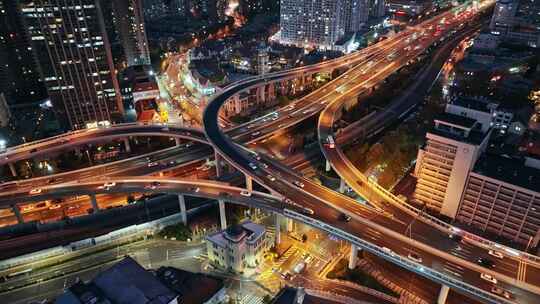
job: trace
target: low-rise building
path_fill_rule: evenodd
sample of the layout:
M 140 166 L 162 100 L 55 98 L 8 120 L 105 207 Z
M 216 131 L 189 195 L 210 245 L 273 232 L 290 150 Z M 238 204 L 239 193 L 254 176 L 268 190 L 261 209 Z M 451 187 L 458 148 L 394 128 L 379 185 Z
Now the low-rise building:
M 231 226 L 225 230 L 217 232 L 207 236 L 206 239 L 208 254 L 211 263 L 221 268 L 231 270 L 240 273 L 245 272 L 246 268 L 255 268 L 262 260 L 262 255 L 268 248 L 269 242 L 266 236 L 266 231 L 264 226 L 256 224 L 250 221 L 247 221 L 240 224 Z
M 178 295 L 162 283 L 153 274 L 142 267 L 134 260 L 128 257 L 117 263 L 105 271 L 100 273 L 91 282 L 84 282 L 80 281 L 67 289 L 64 293 L 57 298 L 55 302 L 57 304 L 109 303 L 122 304 L 179 304 Z
M 452 99 L 446 106 L 446 112 L 457 115 L 474 119 L 481 125 L 481 132 L 487 132 L 489 128 L 505 131 L 504 132 L 510 128 L 514 114 L 510 111 L 499 107 L 498 103 L 491 102 L 487 99 L 483 98 L 475 98 L 459 96 Z
M 146 270 L 131 258 L 127 257 L 96 276 L 92 281 L 86 282 L 79 281 L 70 287 L 56 299 L 55 304 L 85 304 L 90 303 L 113 304 L 214 304 L 221 303 L 225 298 L 224 280 L 203 274 L 189 272 L 171 267 L 161 267 L 156 272 Z

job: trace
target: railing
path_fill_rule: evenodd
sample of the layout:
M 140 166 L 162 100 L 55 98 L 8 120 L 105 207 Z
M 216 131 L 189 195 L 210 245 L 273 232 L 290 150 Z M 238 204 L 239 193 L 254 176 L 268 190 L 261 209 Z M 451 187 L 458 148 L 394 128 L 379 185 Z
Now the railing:
M 333 282 L 336 284 L 338 284 L 346 286 L 350 288 L 359 290 L 364 293 L 369 294 L 382 299 L 393 303 L 397 303 L 399 302 L 399 298 L 392 297 L 387 294 L 367 287 L 347 281 L 335 279 L 331 279 L 333 280 L 327 280 Z
M 309 289 L 305 289 L 306 294 L 316 297 L 329 300 L 335 301 L 341 303 L 361 304 L 365 304 L 369 302 L 354 299 L 354 298 L 327 291 L 310 288 Z M 389 302 L 392 303 L 400 303 L 394 298 L 384 298 L 384 300 Z
M 523 251 L 519 251 L 492 241 L 488 240 L 477 235 L 460 229 L 445 222 L 435 217 L 420 210 L 404 201 L 383 187 L 363 176 L 369 185 L 378 190 L 388 201 L 401 209 L 406 211 L 413 215 L 417 216 L 423 221 L 436 226 L 440 229 L 452 234 L 458 234 L 466 239 L 483 247 L 488 248 L 501 250 L 511 257 L 518 257 L 521 259 L 540 265 L 540 257 L 528 253 Z
M 362 248 L 377 256 L 382 257 L 400 266 L 434 280 L 469 293 L 486 300 L 490 303 L 512 304 L 513 302 L 503 299 L 469 284 L 462 282 L 461 279 L 446 275 L 426 266 L 412 261 L 393 252 L 383 250 L 382 248 L 339 229 L 335 228 L 320 221 L 308 217 L 285 208 L 284 212 L 285 216 L 305 223 L 328 232 Z

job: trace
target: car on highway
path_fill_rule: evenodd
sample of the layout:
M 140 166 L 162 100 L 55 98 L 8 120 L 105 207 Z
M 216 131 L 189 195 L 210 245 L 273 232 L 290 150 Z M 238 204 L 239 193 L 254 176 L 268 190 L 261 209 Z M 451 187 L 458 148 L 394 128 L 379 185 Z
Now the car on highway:
M 350 216 L 344 213 L 343 212 L 340 216 L 340 220 L 344 221 L 345 222 L 350 222 L 351 218 Z
M 61 208 L 61 204 L 53 204 L 48 208 L 51 210 L 53 210 Z
M 145 186 L 145 189 L 150 189 L 154 190 L 155 189 L 159 186 L 160 186 L 160 182 L 155 181 Z
M 497 284 L 497 279 L 490 275 L 489 274 L 481 273 L 480 277 L 485 280 L 490 282 L 494 284 Z
M 105 184 L 104 182 L 104 187 L 107 188 L 113 187 L 116 186 L 116 182 L 106 182 Z
M 248 164 L 249 166 L 252 170 L 256 170 L 258 167 L 253 163 L 251 162 Z
M 498 251 L 493 250 L 489 250 L 488 254 L 489 253 L 491 255 L 500 259 L 503 259 L 504 257 L 502 253 Z
M 190 188 L 190 191 L 197 193 L 200 192 L 200 187 L 196 187 L 194 188 Z
M 268 165 L 265 163 L 261 163 L 261 166 L 266 169 L 268 168 Z
M 409 259 L 414 261 L 418 263 L 422 263 L 422 259 L 417 253 L 411 252 L 408 255 L 408 257 Z
M 51 184 L 56 182 L 60 180 L 56 178 L 51 178 L 47 180 L 47 184 Z
M 457 242 L 458 243 L 460 243 L 462 240 L 462 236 L 458 234 L 451 234 L 450 233 L 449 238 Z
M 395 252 L 389 248 L 387 247 L 382 247 L 381 249 L 385 252 L 393 256 L 395 255 Z
M 492 260 L 485 258 L 479 258 L 477 261 L 478 264 L 487 268 L 492 268 L 496 265 L 495 264 Z
M 157 162 L 151 162 L 146 166 L 151 167 L 153 167 L 159 165 L 159 163 Z
M 299 181 L 293 181 L 293 184 L 298 187 L 303 188 L 304 188 L 305 185 L 303 185 L 305 184 Z
M 254 132 L 250 135 L 253 137 L 260 135 L 262 133 L 259 131 L 255 131 L 257 132 Z
M 40 188 L 34 188 L 33 190 L 32 188 L 29 192 L 29 194 L 33 195 L 34 194 L 38 194 L 42 192 L 42 189 Z
M 32 149 L 28 152 L 33 153 L 37 152 L 37 148 L 34 148 Z
M 309 215 L 313 215 L 314 213 L 313 209 L 305 207 L 301 209 L 302 213 Z
M 491 292 L 498 295 L 503 297 L 507 299 L 511 299 L 512 298 L 512 294 L 508 291 L 501 288 L 495 285 L 493 285 L 491 289 Z
M 272 182 L 276 180 L 276 178 L 275 177 L 271 175 L 267 175 L 267 177 L 271 182 L 272 180 Z
M 242 190 L 240 193 L 240 195 L 248 197 L 249 197 L 253 194 L 251 192 L 246 190 Z

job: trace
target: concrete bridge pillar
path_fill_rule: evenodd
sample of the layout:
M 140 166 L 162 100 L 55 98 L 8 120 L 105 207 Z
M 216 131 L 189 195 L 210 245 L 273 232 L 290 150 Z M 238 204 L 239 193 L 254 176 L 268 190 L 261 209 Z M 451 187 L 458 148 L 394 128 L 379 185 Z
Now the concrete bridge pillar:
M 356 245 L 352 244 L 351 245 L 351 249 L 349 261 L 348 267 L 349 269 L 353 269 L 356 268 L 357 263 L 358 259 L 358 249 Z
M 275 244 L 276 246 L 280 244 L 281 240 L 280 233 L 280 229 L 281 215 L 277 213 L 275 213 Z
M 444 285 L 441 285 L 441 288 L 438 296 L 437 303 L 438 304 L 445 304 L 448 296 L 449 290 L 450 290 L 448 286 Z
M 347 186 L 344 180 L 341 177 L 340 181 L 339 192 L 341 193 L 345 193 L 346 187 Z
M 185 199 L 184 195 L 180 195 L 182 194 L 178 195 L 178 199 L 180 208 L 180 212 L 182 221 L 183 224 L 187 226 L 187 213 L 186 208 Z
M 294 224 L 292 219 L 288 218 L 287 219 L 287 232 L 292 232 L 294 229 Z
M 19 224 L 20 224 L 24 223 L 24 219 L 18 206 L 17 205 L 13 205 L 12 207 L 12 211 L 16 217 Z
M 17 177 L 17 171 L 15 166 L 14 163 L 9 163 L 8 165 L 10 170 L 13 177 Z
M 252 176 L 246 175 L 245 176 L 245 182 L 247 190 L 251 192 L 252 190 L 253 192 L 253 181 L 251 177 Z
M 90 196 L 89 194 L 90 198 L 92 207 L 94 209 L 94 213 L 96 213 L 100 211 L 98 203 L 97 204 L 97 199 L 95 194 L 91 194 Z
M 176 138 L 178 137 L 174 138 L 175 140 L 175 145 L 178 146 L 179 146 L 181 141 L 180 138 Z
M 328 160 L 326 160 L 325 163 L 325 171 L 328 172 L 331 170 L 331 166 Z
M 129 138 L 124 138 L 123 140 L 125 147 L 126 152 L 130 153 L 131 151 L 130 143 L 129 142 Z
M 221 155 L 220 157 L 219 153 L 215 152 L 215 160 L 216 176 L 219 177 L 222 175 L 221 159 Z
M 226 216 L 225 203 L 223 200 L 218 200 L 219 207 L 220 219 L 221 229 L 224 230 L 227 228 Z

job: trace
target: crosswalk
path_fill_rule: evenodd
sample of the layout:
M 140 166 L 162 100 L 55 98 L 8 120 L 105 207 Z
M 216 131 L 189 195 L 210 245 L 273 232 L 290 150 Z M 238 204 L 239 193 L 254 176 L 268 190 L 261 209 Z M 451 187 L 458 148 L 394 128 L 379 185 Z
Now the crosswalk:
M 262 297 L 256 296 L 252 294 L 245 294 L 241 297 L 240 302 L 242 304 L 263 304 L 264 302 Z

